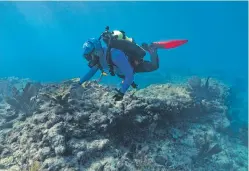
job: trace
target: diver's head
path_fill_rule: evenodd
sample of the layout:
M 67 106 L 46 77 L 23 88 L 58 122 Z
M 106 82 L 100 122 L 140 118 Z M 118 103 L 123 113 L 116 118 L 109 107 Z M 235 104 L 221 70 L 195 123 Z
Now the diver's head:
M 89 61 L 93 60 L 95 58 L 99 57 L 103 55 L 103 51 L 102 46 L 100 40 L 93 38 L 91 39 L 90 39 L 83 44 L 83 55 L 86 60 Z

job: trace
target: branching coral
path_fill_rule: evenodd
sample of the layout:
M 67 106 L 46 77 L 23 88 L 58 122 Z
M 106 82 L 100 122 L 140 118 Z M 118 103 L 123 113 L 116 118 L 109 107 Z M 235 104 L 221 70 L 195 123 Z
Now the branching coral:
M 28 82 L 22 92 L 20 92 L 16 89 L 13 89 L 14 92 L 12 97 L 10 96 L 5 97 L 5 101 L 13 108 L 18 112 L 19 111 L 21 111 L 27 114 L 33 113 L 31 112 L 34 111 L 36 107 L 36 104 L 35 99 L 38 93 L 40 88 L 41 88 L 41 84 L 37 83 L 32 83 Z
M 222 150 L 221 146 L 217 143 L 215 141 L 216 137 L 217 138 L 214 133 L 215 132 L 209 131 L 204 134 L 202 138 L 198 137 L 195 138 L 199 138 L 198 140 L 196 139 L 196 144 L 199 149 L 197 156 L 194 156 L 193 159 L 193 163 L 199 162 L 206 158 L 208 158 L 212 156 L 221 152 Z
M 192 76 L 188 81 L 188 86 L 187 84 L 188 89 L 191 93 L 191 96 L 196 100 L 194 101 L 200 102 L 205 99 L 206 100 L 210 101 L 217 100 L 224 102 L 225 101 L 227 96 L 228 96 L 228 89 L 230 89 L 226 86 L 213 79 L 210 79 L 210 77 L 205 78 L 207 79 L 202 79 L 196 76 Z

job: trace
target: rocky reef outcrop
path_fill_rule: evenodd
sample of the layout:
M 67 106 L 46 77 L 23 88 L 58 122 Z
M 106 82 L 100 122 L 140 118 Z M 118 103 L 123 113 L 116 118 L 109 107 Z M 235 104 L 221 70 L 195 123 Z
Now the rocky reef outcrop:
M 201 79 L 193 76 L 186 84 L 162 84 L 152 85 L 140 90 L 128 92 L 122 101 L 116 102 L 112 98 L 115 92 L 113 88 L 99 84 L 93 81 L 89 82 L 83 87 L 72 88 L 76 83 L 72 80 L 51 84 L 42 84 L 30 81 L 26 82 L 23 89 L 16 88 L 13 93 L 3 93 L 0 105 L 0 170 L 14 170 L 19 171 L 26 170 L 39 171 L 37 170 L 52 171 L 105 171 L 166 170 L 206 170 L 247 170 L 247 156 L 248 148 L 240 138 L 231 138 L 227 132 L 231 123 L 227 117 L 228 108 L 225 103 L 229 93 L 229 87 L 212 79 Z M 242 134 L 247 137 L 247 132 L 243 130 Z

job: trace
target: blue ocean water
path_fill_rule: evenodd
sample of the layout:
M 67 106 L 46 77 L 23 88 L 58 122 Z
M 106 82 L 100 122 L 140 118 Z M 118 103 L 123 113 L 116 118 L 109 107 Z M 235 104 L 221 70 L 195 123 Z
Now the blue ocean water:
M 156 72 L 143 74 L 141 77 L 150 75 L 151 77 L 156 76 L 155 79 L 146 80 L 146 84 L 156 83 L 161 81 L 161 76 L 165 78 L 169 74 L 210 76 L 224 81 L 230 84 L 234 84 L 242 91 L 241 96 L 247 100 L 248 46 L 248 6 L 247 2 L 166 2 L 0 2 L 0 77 L 14 76 L 24 78 L 29 78 L 40 81 L 58 81 L 74 77 L 83 76 L 88 70 L 87 63 L 82 57 L 82 44 L 89 38 L 94 37 L 98 37 L 107 25 L 112 29 L 124 29 L 129 37 L 134 37 L 137 43 L 158 41 L 172 39 L 188 39 L 188 43 L 176 49 L 159 51 L 160 61 L 160 68 Z M 108 80 L 112 78 L 104 78 Z

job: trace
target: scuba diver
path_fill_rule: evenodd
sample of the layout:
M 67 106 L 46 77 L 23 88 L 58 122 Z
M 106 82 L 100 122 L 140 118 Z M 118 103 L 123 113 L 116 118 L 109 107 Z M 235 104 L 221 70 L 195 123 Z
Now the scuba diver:
M 156 42 L 149 45 L 146 43 L 144 43 L 140 46 L 135 43 L 134 39 L 130 38 L 126 36 L 124 31 L 115 30 L 111 32 L 109 31 L 109 27 L 106 27 L 106 31 L 102 33 L 99 38 L 92 38 L 87 41 L 83 44 L 83 57 L 89 62 L 88 65 L 90 68 L 89 72 L 80 79 L 79 84 L 82 85 L 86 81 L 90 80 L 94 76 L 96 72 L 100 69 L 103 75 L 107 75 L 106 70 L 110 69 L 109 70 L 110 75 L 114 76 L 116 75 L 123 79 L 121 86 L 117 91 L 117 94 L 113 97 L 115 101 L 119 101 L 123 99 L 123 97 L 130 86 L 137 89 L 137 84 L 134 83 L 134 74 L 136 73 L 151 72 L 157 70 L 159 67 L 159 60 L 157 52 L 157 48 L 172 48 L 180 45 L 179 41 L 177 46 L 175 42 L 172 42 L 167 44 L 160 42 Z M 146 50 L 150 55 L 150 62 L 143 59 L 146 54 Z M 101 43 L 101 39 L 105 42 L 107 46 L 103 47 Z

